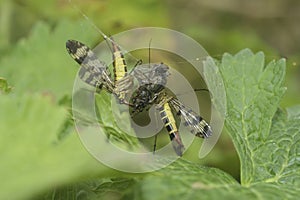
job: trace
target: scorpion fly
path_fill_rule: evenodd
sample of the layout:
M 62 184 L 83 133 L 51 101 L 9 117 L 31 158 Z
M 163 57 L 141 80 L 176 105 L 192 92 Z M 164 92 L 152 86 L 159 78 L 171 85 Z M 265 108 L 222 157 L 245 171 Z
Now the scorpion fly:
M 131 113 L 138 113 L 148 109 L 154 104 L 159 113 L 162 121 L 169 134 L 169 135 L 173 148 L 178 156 L 182 156 L 184 150 L 184 146 L 181 139 L 176 123 L 175 114 L 180 115 L 184 121 L 184 125 L 188 127 L 191 133 L 198 137 L 204 138 L 208 138 L 212 133 L 211 127 L 208 124 L 204 119 L 191 109 L 187 107 L 182 103 L 178 99 L 172 95 L 169 95 L 166 90 L 165 87 L 169 73 L 168 71 L 169 67 L 162 63 L 161 64 L 157 64 L 140 67 L 135 70 L 134 75 L 139 82 L 140 86 L 134 94 L 131 100 L 134 107 Z M 154 146 L 154 152 L 156 147 Z

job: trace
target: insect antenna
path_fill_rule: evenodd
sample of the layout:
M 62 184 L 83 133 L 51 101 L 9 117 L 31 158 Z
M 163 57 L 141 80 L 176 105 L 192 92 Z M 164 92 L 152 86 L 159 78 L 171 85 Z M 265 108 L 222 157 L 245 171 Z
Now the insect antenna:
M 74 10 L 78 12 L 91 26 L 94 29 L 99 33 L 108 44 L 108 45 L 112 53 L 112 47 L 111 47 L 108 42 L 109 41 L 112 43 L 110 44 L 115 44 L 123 50 L 123 47 L 122 49 L 120 44 L 119 46 L 112 38 L 108 36 L 99 28 L 96 25 L 93 21 L 93 20 L 88 17 L 86 13 L 79 8 L 73 1 L 74 0 L 68 0 Z M 139 60 L 130 53 L 126 51 L 126 54 L 131 58 L 134 60 L 138 61 Z
M 150 68 L 151 54 L 151 49 L 150 51 L 152 39 L 152 37 L 149 42 L 148 51 L 148 64 Z
M 205 91 L 209 92 L 209 90 L 204 88 L 205 89 L 194 89 L 194 91 Z
M 117 45 L 119 45 L 115 43 L 111 36 L 109 37 L 105 36 L 107 35 L 102 35 L 104 40 L 106 41 L 107 45 L 109 48 L 112 54 L 113 54 L 113 50 L 111 44 L 114 43 Z M 109 39 L 111 43 L 108 42 L 108 37 Z
M 200 89 L 196 89 L 198 88 L 194 89 L 195 92 L 199 92 L 204 91 L 209 93 L 210 96 L 211 94 L 211 92 L 207 89 L 206 88 Z
M 158 133 L 156 134 L 155 135 L 153 149 L 153 154 L 155 154 L 156 149 L 157 139 Z
M 195 89 L 191 91 L 187 91 L 179 94 L 176 94 L 176 96 L 180 96 L 188 94 L 192 92 L 193 91 L 198 92 L 205 91 L 210 93 L 210 91 L 208 89 L 204 88 L 202 89 Z

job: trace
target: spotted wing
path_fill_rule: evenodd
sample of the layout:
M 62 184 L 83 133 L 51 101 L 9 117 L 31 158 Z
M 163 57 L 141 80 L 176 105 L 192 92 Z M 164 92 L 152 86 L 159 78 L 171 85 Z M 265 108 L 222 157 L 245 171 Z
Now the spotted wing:
M 98 59 L 94 52 L 88 47 L 84 44 L 78 41 L 74 40 L 68 40 L 66 43 L 66 47 L 68 52 L 73 59 L 79 64 L 81 65 L 80 71 L 79 72 L 79 76 L 82 80 L 88 84 L 97 88 L 101 88 L 103 86 L 110 91 L 114 90 L 113 89 L 113 84 L 109 75 L 106 64 Z
M 173 109 L 176 110 L 177 113 L 182 116 L 182 118 L 184 121 L 185 126 L 189 127 L 189 128 L 191 132 L 192 133 L 199 137 L 206 138 L 210 136 L 211 136 L 212 132 L 211 128 L 205 120 L 191 109 L 182 104 L 178 99 L 174 98 L 172 98 L 169 102 Z

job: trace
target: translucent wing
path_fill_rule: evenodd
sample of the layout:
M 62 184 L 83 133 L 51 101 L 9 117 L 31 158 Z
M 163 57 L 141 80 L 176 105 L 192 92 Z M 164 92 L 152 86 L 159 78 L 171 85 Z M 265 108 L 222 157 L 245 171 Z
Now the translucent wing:
M 80 71 L 79 72 L 79 76 L 82 80 L 88 84 L 97 88 L 102 88 L 100 87 L 105 86 L 106 89 L 111 92 L 113 91 L 113 84 L 109 75 L 106 64 L 98 59 L 94 52 L 88 47 L 84 44 L 78 41 L 74 40 L 68 40 L 66 43 L 66 47 L 68 52 L 73 59 L 79 64 L 81 65 Z
M 211 136 L 212 132 L 211 128 L 205 120 L 191 109 L 183 105 L 178 99 L 172 98 L 169 102 L 169 103 L 176 112 L 180 115 L 181 115 L 184 121 L 185 126 L 189 127 L 190 131 L 197 136 L 202 138 L 206 138 L 210 136 Z

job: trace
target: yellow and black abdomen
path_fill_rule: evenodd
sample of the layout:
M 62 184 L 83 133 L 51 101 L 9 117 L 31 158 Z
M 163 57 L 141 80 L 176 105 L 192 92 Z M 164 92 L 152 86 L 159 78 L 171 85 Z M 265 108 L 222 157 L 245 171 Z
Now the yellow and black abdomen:
M 176 132 L 178 132 L 175 119 L 174 118 L 173 114 L 170 107 L 168 103 L 165 103 L 164 105 L 158 108 L 160 115 L 161 118 L 170 136 L 170 137 L 174 138 L 175 137 L 171 135 L 175 133 Z
M 177 155 L 182 156 L 184 148 L 184 145 L 183 145 L 179 134 L 174 116 L 168 102 L 167 102 L 157 108 L 160 114 L 160 116 L 163 122 L 165 127 L 167 130 L 174 149 Z
M 113 42 L 112 43 L 113 53 L 113 57 L 114 75 L 114 80 L 115 84 L 124 77 L 127 73 L 127 67 L 125 59 L 123 54 L 120 49 L 118 45 Z
M 120 47 L 112 40 L 113 56 L 113 63 L 114 79 L 115 87 L 117 88 L 115 91 L 116 95 L 120 101 L 120 102 L 124 102 L 126 98 L 126 95 L 128 91 L 128 88 L 130 88 L 132 83 L 130 79 L 123 79 L 127 74 L 127 67 L 125 59 L 123 54 L 121 51 Z

